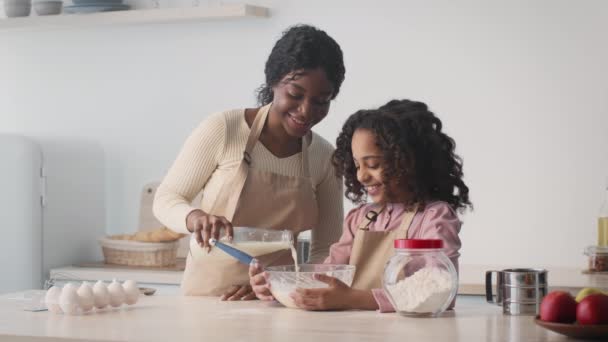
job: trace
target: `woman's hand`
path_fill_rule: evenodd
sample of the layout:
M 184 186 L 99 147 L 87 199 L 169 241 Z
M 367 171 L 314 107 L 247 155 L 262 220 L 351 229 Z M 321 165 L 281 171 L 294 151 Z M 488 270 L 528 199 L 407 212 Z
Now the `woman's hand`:
M 225 301 L 248 300 L 252 300 L 256 298 L 256 294 L 252 291 L 252 287 L 249 285 L 234 285 L 221 296 L 219 300 Z
M 189 213 L 186 219 L 186 225 L 188 230 L 194 235 L 199 246 L 206 247 L 209 251 L 211 247 L 208 240 L 212 237 L 219 240 L 220 229 L 224 229 L 226 237 L 231 240 L 233 236 L 233 225 L 224 217 L 211 215 L 206 213 L 201 210 L 194 210 Z
M 261 300 L 270 301 L 275 300 L 270 291 L 270 284 L 267 279 L 267 274 L 263 271 L 261 267 L 258 263 L 254 261 L 250 265 L 249 270 L 250 284 L 253 291 L 256 297 Z

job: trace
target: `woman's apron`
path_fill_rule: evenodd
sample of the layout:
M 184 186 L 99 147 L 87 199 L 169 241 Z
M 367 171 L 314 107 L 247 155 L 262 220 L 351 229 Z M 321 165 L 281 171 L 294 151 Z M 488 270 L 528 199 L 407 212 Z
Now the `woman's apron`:
M 287 176 L 269 172 L 256 168 L 255 160 L 250 157 L 267 119 L 271 104 L 261 107 L 253 122 L 242 159 L 232 176 L 225 181 L 215 201 L 203 201 L 202 210 L 213 215 L 226 217 L 235 227 L 242 226 L 272 229 L 287 229 L 292 231 L 296 240 L 299 232 L 313 228 L 317 224 L 318 216 L 317 200 L 309 173 L 308 162 L 308 147 L 311 141 L 310 133 L 302 141 L 302 174 L 298 177 Z M 184 295 L 207 295 L 216 296 L 221 295 L 232 286 L 249 284 L 248 267 L 231 258 L 217 259 L 192 257 L 192 253 L 188 253 L 186 264 L 181 286 Z M 256 257 L 265 265 L 294 263 L 288 250 L 284 250 L 268 255 Z M 204 202 L 210 203 L 205 207 Z M 201 248 L 197 244 L 195 248 Z
M 417 206 L 412 210 L 404 213 L 400 226 L 396 229 L 389 231 L 370 231 L 369 226 L 386 207 L 382 207 L 378 212 L 372 211 L 367 212 L 363 220 L 355 233 L 349 264 L 356 266 L 355 274 L 352 285 L 354 289 L 368 290 L 382 287 L 382 280 L 384 276 L 384 269 L 387 262 L 394 253 L 394 240 L 407 238 L 409 227 L 417 210 Z

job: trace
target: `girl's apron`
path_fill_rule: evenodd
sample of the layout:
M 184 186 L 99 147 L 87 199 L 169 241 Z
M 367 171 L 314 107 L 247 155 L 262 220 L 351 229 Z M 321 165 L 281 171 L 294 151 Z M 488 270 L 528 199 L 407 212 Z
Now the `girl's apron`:
M 215 201 L 203 201 L 208 207 L 202 206 L 202 210 L 213 215 L 226 217 L 235 227 L 242 226 L 272 229 L 287 229 L 292 231 L 295 239 L 300 232 L 312 228 L 317 224 L 318 216 L 317 202 L 308 166 L 308 147 L 311 141 L 310 133 L 302 141 L 302 174 L 298 177 L 287 176 L 269 172 L 258 169 L 250 156 L 267 119 L 271 104 L 259 109 L 252 125 L 242 160 L 231 177 L 225 181 Z M 232 286 L 249 284 L 248 267 L 231 258 L 217 261 L 210 258 L 197 258 L 188 253 L 186 264 L 181 286 L 184 295 L 221 295 Z M 293 263 L 290 252 L 286 250 L 257 257 L 263 265 Z
M 378 212 L 372 211 L 367 212 L 363 220 L 355 233 L 349 264 L 356 266 L 355 274 L 352 285 L 354 289 L 368 290 L 382 287 L 382 281 L 384 274 L 384 269 L 387 262 L 394 253 L 394 239 L 407 239 L 408 229 L 417 210 L 417 206 L 411 211 L 404 212 L 400 226 L 396 229 L 389 231 L 370 231 L 369 226 L 386 207 L 382 207 Z

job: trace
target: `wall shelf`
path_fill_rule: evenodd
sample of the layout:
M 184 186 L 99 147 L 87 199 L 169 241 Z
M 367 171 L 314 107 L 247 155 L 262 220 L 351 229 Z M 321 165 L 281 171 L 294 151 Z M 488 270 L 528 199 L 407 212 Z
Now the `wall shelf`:
M 110 26 L 144 24 L 196 22 L 204 21 L 253 17 L 269 17 L 269 8 L 244 4 L 210 7 L 167 8 L 161 9 L 136 9 L 121 11 L 92 13 L 88 14 L 66 14 L 46 16 L 36 16 L 0 19 L 0 32 L 11 31 L 24 31 L 58 29 L 81 28 L 100 26 Z

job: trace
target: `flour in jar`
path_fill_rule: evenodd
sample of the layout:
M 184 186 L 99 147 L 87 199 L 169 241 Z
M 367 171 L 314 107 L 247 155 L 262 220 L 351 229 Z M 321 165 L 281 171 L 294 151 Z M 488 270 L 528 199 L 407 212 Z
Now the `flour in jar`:
M 410 276 L 394 284 L 385 286 L 396 306 L 397 311 L 402 311 L 416 313 L 434 313 L 440 310 L 449 298 L 451 294 L 452 286 L 452 280 L 449 272 L 435 267 L 426 267 L 419 270 Z

